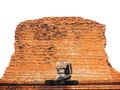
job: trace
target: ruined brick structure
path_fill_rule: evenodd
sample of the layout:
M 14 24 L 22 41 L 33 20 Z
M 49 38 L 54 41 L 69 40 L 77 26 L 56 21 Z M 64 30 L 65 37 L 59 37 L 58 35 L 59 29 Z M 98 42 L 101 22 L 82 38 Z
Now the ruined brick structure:
M 93 82 L 94 83 L 115 82 L 119 82 L 120 80 L 120 74 L 112 68 L 109 62 L 108 63 L 108 58 L 105 51 L 106 39 L 104 34 L 105 32 L 105 25 L 99 23 L 95 21 L 90 20 L 81 18 L 82 17 L 48 17 L 34 20 L 30 20 L 22 22 L 17 26 L 15 34 L 15 51 L 11 58 L 9 65 L 6 69 L 1 81 L 6 82 L 24 84 L 24 83 L 35 84 L 35 83 L 40 84 L 44 84 L 44 81 L 50 79 L 55 79 L 57 75 L 56 66 L 56 62 L 59 61 L 68 61 L 72 63 L 73 71 L 72 78 L 70 79 L 77 80 L 81 83 L 89 83 Z

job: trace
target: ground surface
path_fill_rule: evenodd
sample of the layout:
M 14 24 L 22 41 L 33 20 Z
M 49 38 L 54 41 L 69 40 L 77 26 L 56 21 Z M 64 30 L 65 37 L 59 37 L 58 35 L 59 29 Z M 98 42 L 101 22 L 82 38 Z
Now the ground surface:
M 117 90 L 115 89 L 120 89 L 120 84 L 119 83 L 113 84 L 109 84 L 111 83 L 107 84 L 103 84 L 105 85 L 101 84 L 88 84 L 90 85 L 85 84 L 81 85 L 67 86 L 47 86 L 41 85 L 35 84 L 37 85 L 29 84 L 0 84 L 0 90 L 71 90 L 71 89 L 75 90 L 78 89 L 76 90 L 81 89 L 112 89 Z

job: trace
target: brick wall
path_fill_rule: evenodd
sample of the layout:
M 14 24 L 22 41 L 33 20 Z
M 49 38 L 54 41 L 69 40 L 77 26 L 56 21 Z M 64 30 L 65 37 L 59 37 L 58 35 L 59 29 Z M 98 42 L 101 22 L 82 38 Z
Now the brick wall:
M 68 86 L 47 86 L 33 85 L 15 85 L 11 86 L 11 85 L 6 86 L 8 85 L 4 85 L 0 87 L 0 90 L 90 90 L 88 89 L 93 90 L 94 89 L 99 90 L 103 89 L 106 90 L 104 89 L 111 90 L 111 89 L 114 90 L 119 90 L 120 89 L 120 85 L 82 85 Z
M 111 67 L 106 54 L 105 49 L 106 41 L 104 33 L 105 33 L 105 25 L 98 23 L 98 22 L 78 17 L 47 17 L 45 18 L 33 20 L 29 20 L 22 22 L 17 26 L 15 34 L 15 51 L 11 58 L 11 60 L 8 67 L 7 67 L 3 77 L 2 76 L 2 81 L 4 82 L 19 83 L 34 83 L 44 84 L 44 81 L 48 79 L 55 79 L 57 75 L 56 68 L 56 62 L 61 61 L 68 61 L 72 63 L 73 70 L 72 79 L 73 79 L 77 80 L 83 83 L 95 82 L 96 83 L 98 82 L 119 81 L 120 74 Z

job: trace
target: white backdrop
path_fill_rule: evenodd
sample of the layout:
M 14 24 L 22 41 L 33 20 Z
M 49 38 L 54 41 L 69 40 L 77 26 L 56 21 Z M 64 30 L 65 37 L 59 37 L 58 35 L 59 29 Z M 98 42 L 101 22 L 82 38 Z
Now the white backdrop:
M 107 45 L 105 49 L 106 49 L 107 54 L 109 57 L 109 61 L 114 68 L 118 71 L 120 71 L 120 46 L 120 34 L 120 0 L 0 0 L 0 76 L 1 78 L 6 68 L 9 64 L 9 63 L 11 56 L 14 52 L 14 35 L 16 27 L 16 25 L 20 22 L 25 21 L 23 20 L 35 19 L 48 16 L 79 16 L 81 17 L 90 19 L 106 25 L 106 31 Z

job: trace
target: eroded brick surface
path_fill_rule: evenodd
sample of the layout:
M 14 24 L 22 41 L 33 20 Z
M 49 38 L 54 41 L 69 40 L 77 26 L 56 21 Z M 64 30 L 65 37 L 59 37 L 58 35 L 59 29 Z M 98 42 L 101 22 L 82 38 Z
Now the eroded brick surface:
M 112 90 L 110 89 L 115 90 L 116 90 L 120 89 L 120 85 L 84 85 L 70 86 L 40 86 L 36 85 L 38 86 L 35 85 L 31 86 L 27 85 L 29 86 L 25 85 L 27 86 L 22 85 L 24 86 L 18 85 L 20 86 L 2 86 L 1 85 L 0 90 L 90 90 L 97 89 L 95 90 L 102 89 Z
M 73 70 L 72 79 L 77 80 L 82 83 L 88 83 L 92 82 L 96 83 L 101 82 L 119 82 L 120 80 L 120 74 L 111 67 L 107 56 L 104 48 L 105 48 L 106 41 L 104 33 L 105 33 L 105 27 L 104 25 L 91 20 L 85 19 L 78 17 L 48 17 L 34 20 L 30 20 L 22 22 L 17 26 L 15 34 L 15 51 L 11 58 L 11 60 L 8 67 L 7 67 L 3 77 L 2 78 L 2 82 L 19 83 L 31 83 L 44 84 L 44 81 L 48 79 L 55 79 L 57 75 L 56 69 L 56 65 L 55 67 L 57 61 L 70 61 L 72 64 Z

